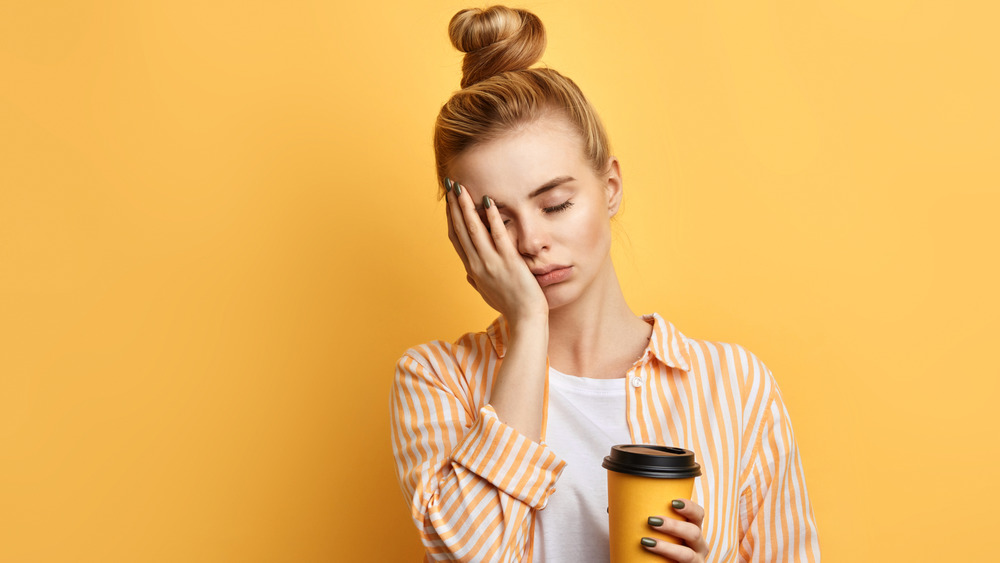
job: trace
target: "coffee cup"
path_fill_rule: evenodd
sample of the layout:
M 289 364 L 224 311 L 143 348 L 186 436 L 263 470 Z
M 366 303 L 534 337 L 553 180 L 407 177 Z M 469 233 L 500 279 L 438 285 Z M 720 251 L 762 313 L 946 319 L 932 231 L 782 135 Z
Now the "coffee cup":
M 659 557 L 651 553 L 641 546 L 640 539 L 646 537 L 677 544 L 680 540 L 654 530 L 648 524 L 648 516 L 656 516 L 684 520 L 669 507 L 673 499 L 690 499 L 693 490 L 694 478 L 701 474 L 700 466 L 695 461 L 694 453 L 686 449 L 666 446 L 638 444 L 612 445 L 610 455 L 604 458 L 602 466 L 608 470 L 609 527 L 611 563 L 630 563 L 662 561 Z

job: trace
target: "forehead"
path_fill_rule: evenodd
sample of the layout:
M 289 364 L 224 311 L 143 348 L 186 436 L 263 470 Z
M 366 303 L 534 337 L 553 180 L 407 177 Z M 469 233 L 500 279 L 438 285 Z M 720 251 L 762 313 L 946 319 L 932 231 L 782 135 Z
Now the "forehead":
M 492 140 L 471 147 L 456 157 L 449 167 L 450 176 L 478 195 L 486 194 L 501 200 L 514 199 L 523 196 L 556 177 L 563 176 L 579 176 L 590 169 L 584 155 L 582 138 L 564 117 L 548 115 Z

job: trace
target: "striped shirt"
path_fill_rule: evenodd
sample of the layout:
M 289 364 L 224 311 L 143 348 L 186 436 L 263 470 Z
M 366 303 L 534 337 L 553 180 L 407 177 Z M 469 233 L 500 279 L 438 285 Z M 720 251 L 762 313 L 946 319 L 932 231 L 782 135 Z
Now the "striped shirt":
M 654 326 L 649 346 L 625 376 L 627 422 L 633 443 L 652 443 L 692 449 L 703 468 L 691 498 L 706 509 L 702 531 L 709 546 L 709 561 L 820 561 L 816 526 L 789 417 L 778 388 L 766 366 L 754 355 L 738 345 L 689 339 L 657 314 L 642 317 Z M 544 412 L 542 442 L 534 442 L 499 420 L 490 403 L 490 390 L 506 350 L 509 329 L 502 315 L 484 332 L 466 334 L 454 343 L 436 341 L 408 350 L 397 363 L 391 398 L 391 436 L 398 478 L 426 551 L 426 560 L 530 562 L 536 511 L 544 508 L 566 463 L 544 443 Z

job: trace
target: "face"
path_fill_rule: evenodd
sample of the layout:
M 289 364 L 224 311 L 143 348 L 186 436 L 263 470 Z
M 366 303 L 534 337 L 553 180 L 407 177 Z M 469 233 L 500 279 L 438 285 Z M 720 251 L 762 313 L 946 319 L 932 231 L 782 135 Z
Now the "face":
M 508 235 L 543 289 L 551 310 L 585 299 L 599 299 L 615 276 L 610 257 L 611 238 L 610 219 L 618 211 L 622 188 L 619 166 L 615 159 L 609 160 L 607 173 L 599 175 L 585 159 L 582 138 L 562 116 L 547 116 L 495 140 L 472 147 L 458 156 L 448 168 L 448 175 L 467 189 L 484 217 L 481 206 L 483 195 L 489 195 L 504 219 Z

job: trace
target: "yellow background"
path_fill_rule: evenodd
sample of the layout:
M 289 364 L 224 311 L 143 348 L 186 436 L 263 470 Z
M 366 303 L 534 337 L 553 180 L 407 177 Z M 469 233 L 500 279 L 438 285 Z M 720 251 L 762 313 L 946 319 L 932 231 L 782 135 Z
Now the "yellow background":
M 436 200 L 430 136 L 437 109 L 458 86 L 460 61 L 444 32 L 449 18 L 465 2 L 251 2 L 14 2 L 0 8 L 0 561 L 161 562 L 414 561 L 421 550 L 393 472 L 388 433 L 388 394 L 394 362 L 409 345 L 485 327 L 494 315 L 471 290 L 445 236 L 443 206 Z M 690 336 L 743 343 L 773 369 L 791 412 L 827 561 L 977 560 L 994 551 L 1000 490 L 996 477 L 998 370 L 998 130 L 997 10 L 991 2 L 845 1 L 829 2 L 558 2 L 526 2 L 548 25 L 549 47 L 543 61 L 574 78 L 601 111 L 624 169 L 626 195 L 614 252 L 627 297 L 638 312 L 659 311 Z

